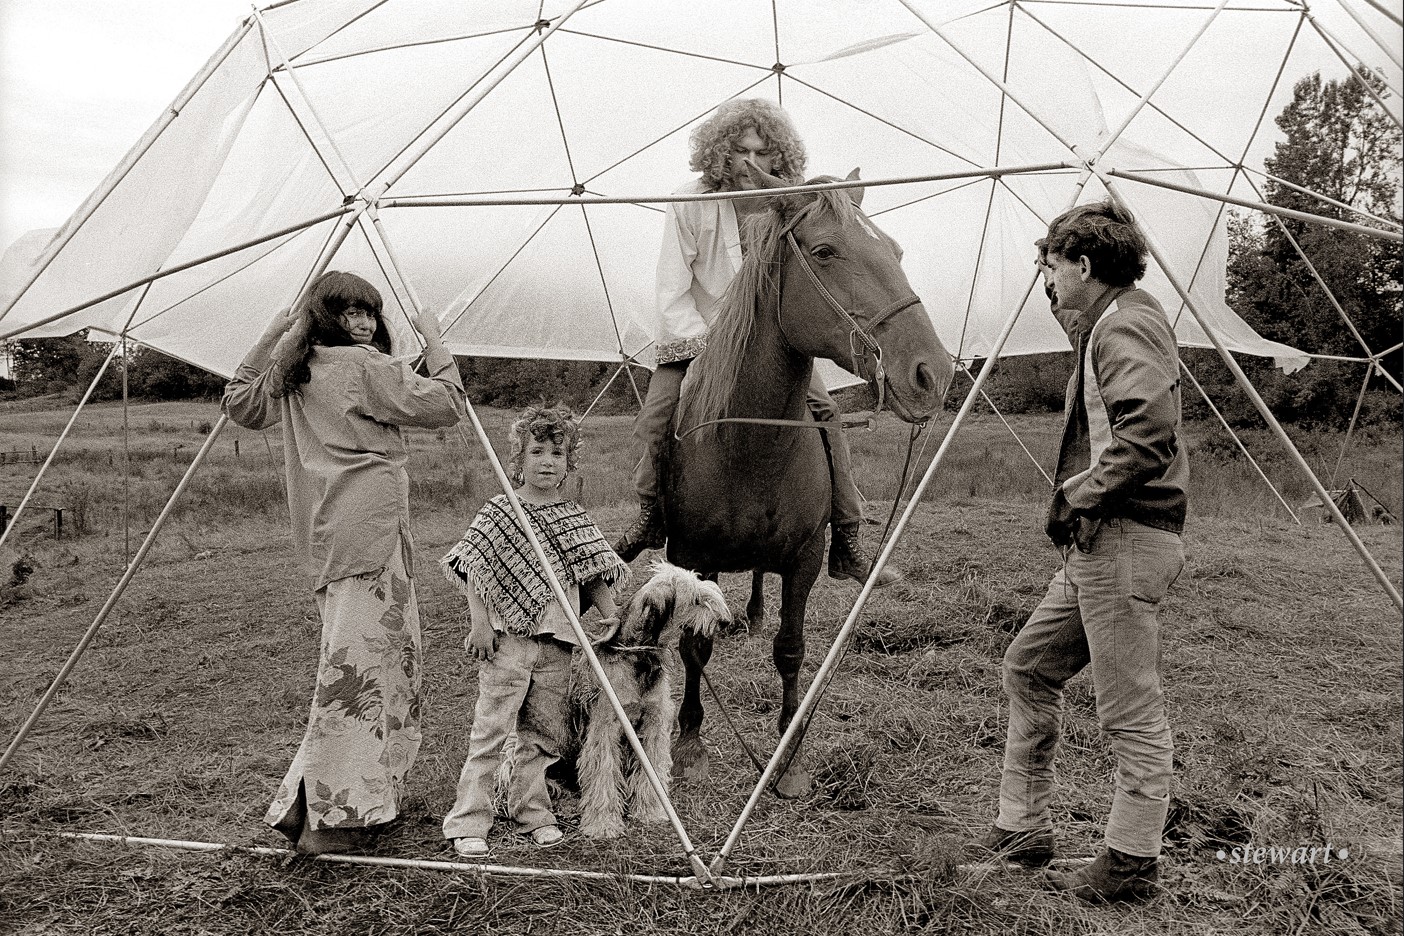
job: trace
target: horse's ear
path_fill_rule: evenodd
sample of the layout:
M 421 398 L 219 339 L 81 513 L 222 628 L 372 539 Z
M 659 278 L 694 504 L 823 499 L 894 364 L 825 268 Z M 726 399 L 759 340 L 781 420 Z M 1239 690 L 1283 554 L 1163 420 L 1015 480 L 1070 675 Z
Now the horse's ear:
M 861 206 L 865 191 L 864 187 L 858 187 L 846 190 L 855 205 Z M 845 181 L 853 181 L 860 179 L 860 169 L 856 167 L 846 176 Z

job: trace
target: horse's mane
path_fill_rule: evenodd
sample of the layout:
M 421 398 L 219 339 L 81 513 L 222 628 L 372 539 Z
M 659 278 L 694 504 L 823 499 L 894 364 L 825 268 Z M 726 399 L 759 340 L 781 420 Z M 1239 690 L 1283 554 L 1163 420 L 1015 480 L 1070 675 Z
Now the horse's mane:
M 716 316 L 708 331 L 706 347 L 689 366 L 690 393 L 679 413 L 680 432 L 726 416 L 758 315 L 771 314 L 777 301 L 783 233 L 794 216 L 803 207 L 793 205 L 790 199 L 778 199 L 773 208 L 746 217 L 739 232 L 745 249 L 741 267 L 718 302 Z M 844 220 L 856 210 L 846 191 L 824 190 L 811 196 L 819 201 L 813 211 Z M 698 430 L 698 436 L 713 436 L 719 427 L 714 422 Z M 830 177 L 822 177 L 809 182 L 838 181 Z

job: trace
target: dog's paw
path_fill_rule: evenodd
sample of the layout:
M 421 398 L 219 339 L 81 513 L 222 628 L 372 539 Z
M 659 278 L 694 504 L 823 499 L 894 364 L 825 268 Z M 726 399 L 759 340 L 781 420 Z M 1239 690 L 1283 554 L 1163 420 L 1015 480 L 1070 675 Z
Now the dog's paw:
M 591 839 L 610 839 L 622 837 L 625 831 L 623 820 L 616 817 L 609 817 L 596 820 L 583 821 L 579 829 L 582 835 Z

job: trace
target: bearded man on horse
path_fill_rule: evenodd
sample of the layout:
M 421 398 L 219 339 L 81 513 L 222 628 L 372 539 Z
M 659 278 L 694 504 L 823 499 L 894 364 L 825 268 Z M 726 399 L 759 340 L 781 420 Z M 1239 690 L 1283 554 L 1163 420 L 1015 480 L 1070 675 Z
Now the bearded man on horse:
M 662 548 L 667 538 L 659 495 L 660 459 L 677 410 L 682 382 L 691 360 L 703 350 L 717 303 L 743 263 L 739 222 L 764 206 L 759 197 L 671 203 L 667 208 L 657 271 L 657 297 L 654 347 L 657 365 L 632 433 L 645 449 L 633 476 L 641 507 L 637 518 L 613 548 L 628 563 L 646 549 Z M 751 167 L 793 184 L 803 184 L 806 150 L 788 115 L 777 105 L 761 99 L 737 99 L 724 103 L 690 137 L 690 168 L 703 174 L 678 190 L 677 194 L 753 190 L 761 186 Z M 816 372 L 806 400 L 813 419 L 834 426 L 821 431 L 829 462 L 831 485 L 829 576 L 866 583 L 872 566 L 860 542 L 861 499 L 853 479 L 851 453 L 838 419 L 839 411 Z M 903 574 L 889 564 L 879 571 L 875 588 L 900 580 Z

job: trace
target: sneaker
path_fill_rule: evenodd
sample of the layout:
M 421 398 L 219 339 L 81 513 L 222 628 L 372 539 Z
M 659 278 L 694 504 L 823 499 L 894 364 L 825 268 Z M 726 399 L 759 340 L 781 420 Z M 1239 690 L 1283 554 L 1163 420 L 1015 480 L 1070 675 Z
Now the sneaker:
M 613 546 L 614 551 L 624 562 L 631 562 L 645 550 L 662 548 L 666 542 L 666 533 L 662 508 L 657 498 L 643 498 L 640 502 L 639 514 L 633 523 Z
M 1055 855 L 1053 832 L 1048 829 L 1009 831 L 993 825 L 982 837 L 966 844 L 966 852 L 972 858 L 985 861 L 998 859 L 1016 863 L 1028 868 L 1040 868 L 1048 865 Z
M 549 825 L 536 828 L 530 832 L 530 837 L 537 846 L 543 848 L 548 848 L 558 844 L 564 840 L 564 835 L 556 825 Z
M 486 839 L 481 837 L 460 837 L 453 840 L 454 851 L 460 856 L 472 858 L 481 858 L 486 857 L 491 853 Z
M 828 575 L 833 578 L 848 578 L 861 584 L 866 582 L 871 571 L 872 564 L 862 548 L 859 536 L 859 524 L 852 523 L 832 527 L 831 540 L 829 552 Z M 878 575 L 873 587 L 880 588 L 901 580 L 904 576 L 901 571 L 889 565 L 885 565 Z
M 1157 858 L 1133 856 L 1108 847 L 1090 864 L 1071 871 L 1047 871 L 1044 876 L 1045 884 L 1054 890 L 1070 892 L 1085 902 L 1096 904 L 1149 899 L 1157 890 Z

